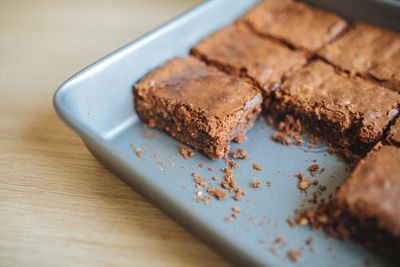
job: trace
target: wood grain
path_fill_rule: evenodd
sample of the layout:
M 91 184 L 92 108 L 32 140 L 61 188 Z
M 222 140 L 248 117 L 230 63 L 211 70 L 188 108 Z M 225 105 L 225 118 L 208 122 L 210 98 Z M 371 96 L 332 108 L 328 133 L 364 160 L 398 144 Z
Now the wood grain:
M 0 266 L 228 266 L 223 259 L 106 170 L 91 156 L 78 137 L 60 121 L 52 106 L 52 97 L 56 88 L 71 74 L 201 1 L 199 0 L 130 0 L 96 1 L 46 0 L 28 1 L 0 0 Z

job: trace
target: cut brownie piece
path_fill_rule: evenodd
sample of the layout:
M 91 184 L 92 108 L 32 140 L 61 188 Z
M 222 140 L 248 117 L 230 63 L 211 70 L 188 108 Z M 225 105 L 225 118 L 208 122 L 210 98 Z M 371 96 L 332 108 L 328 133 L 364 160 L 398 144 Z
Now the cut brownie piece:
M 237 23 L 226 27 L 213 34 L 201 42 L 192 49 L 192 54 L 210 63 L 231 74 L 249 78 L 266 92 L 278 87 L 281 82 L 283 77 L 293 71 L 298 69 L 306 63 L 306 59 L 301 52 L 294 51 L 276 42 L 269 38 L 264 38 L 257 35 L 242 23 Z
M 173 59 L 149 74 L 134 86 L 135 106 L 140 117 L 151 125 L 168 132 L 177 139 L 203 152 L 213 159 L 220 159 L 228 153 L 230 141 L 236 137 L 245 134 L 252 126 L 256 117 L 260 113 L 262 99 L 260 91 L 251 84 L 236 77 L 232 77 L 192 57 Z
M 398 106 L 400 102 L 400 95 L 390 90 L 358 78 L 350 78 L 336 72 L 334 68 L 320 60 L 316 60 L 292 75 L 282 84 L 281 88 L 274 92 L 274 99 L 270 108 L 277 115 L 283 115 L 290 114 L 301 120 L 306 128 L 312 133 L 320 136 L 337 148 L 348 149 L 357 155 L 363 156 L 374 144 L 382 139 L 384 132 L 393 118 L 398 115 Z
M 400 34 L 388 31 L 381 28 L 364 24 L 356 24 L 350 31 L 336 41 L 330 44 L 320 51 L 319 55 L 339 67 L 351 73 L 356 73 L 373 80 L 393 90 L 400 92 Z
M 354 237 L 360 240 L 364 245 L 390 255 L 400 261 L 400 149 L 392 146 L 384 146 L 376 151 L 372 151 L 365 159 L 361 161 L 345 184 L 341 186 L 331 204 L 333 223 L 337 222 L 339 226 L 336 228 L 341 229 L 340 233 Z
M 257 5 L 242 17 L 253 29 L 261 34 L 271 36 L 281 40 L 295 47 L 303 49 L 310 52 L 314 52 L 343 32 L 347 26 L 347 22 L 338 16 L 331 13 L 320 10 L 302 3 L 289 0 L 270 0 L 263 1 Z

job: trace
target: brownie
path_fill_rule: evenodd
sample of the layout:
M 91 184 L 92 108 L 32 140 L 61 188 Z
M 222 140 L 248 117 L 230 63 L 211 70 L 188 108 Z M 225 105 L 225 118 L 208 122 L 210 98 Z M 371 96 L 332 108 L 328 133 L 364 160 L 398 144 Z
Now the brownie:
M 384 253 L 393 257 L 398 261 L 400 260 L 400 149 L 392 146 L 384 146 L 377 151 L 373 151 L 363 160 L 358 165 L 347 181 L 341 186 L 331 204 L 333 222 L 338 221 L 338 229 L 342 229 L 341 232 L 351 236 L 359 240 L 366 246 Z
M 262 1 L 243 16 L 242 19 L 250 25 L 254 30 L 263 35 L 271 36 L 281 40 L 295 47 L 303 49 L 309 52 L 313 52 L 319 49 L 324 45 L 332 40 L 347 28 L 347 22 L 343 19 L 336 15 L 307 5 L 302 3 L 290 0 L 269 0 L 267 1 Z
M 390 130 L 388 135 L 388 139 L 392 144 L 399 145 L 400 147 L 400 118 L 397 118 L 395 123 L 390 127 Z
M 320 60 L 316 60 L 290 76 L 274 94 L 274 98 L 270 108 L 276 116 L 289 114 L 300 120 L 310 132 L 321 137 L 338 148 L 349 150 L 357 155 L 363 156 L 374 144 L 382 139 L 389 124 L 398 113 L 398 108 L 400 101 L 400 95 L 390 90 L 356 77 L 352 78 L 337 72 L 332 66 Z
M 245 25 L 242 23 L 236 23 L 220 30 L 210 36 L 192 48 L 192 54 L 211 64 L 216 66 L 228 73 L 248 78 L 261 88 L 266 92 L 278 87 L 284 77 L 288 74 L 298 69 L 307 62 L 304 55 L 298 51 L 294 51 L 279 43 L 269 38 L 264 38 L 257 35 Z
M 137 112 L 141 118 L 151 126 L 164 130 L 180 141 L 204 153 L 213 159 L 220 159 L 228 153 L 230 141 L 238 136 L 244 135 L 252 126 L 261 109 L 262 96 L 259 90 L 252 84 L 238 78 L 230 76 L 221 71 L 209 66 L 193 57 L 176 58 L 166 63 L 149 74 L 134 86 L 134 99 Z
M 384 86 L 396 91 L 400 92 L 400 34 L 396 33 L 377 27 L 361 23 L 355 25 L 352 29 L 343 36 L 330 44 L 320 51 L 319 55 L 344 70 L 354 74 L 359 74 L 379 83 Z

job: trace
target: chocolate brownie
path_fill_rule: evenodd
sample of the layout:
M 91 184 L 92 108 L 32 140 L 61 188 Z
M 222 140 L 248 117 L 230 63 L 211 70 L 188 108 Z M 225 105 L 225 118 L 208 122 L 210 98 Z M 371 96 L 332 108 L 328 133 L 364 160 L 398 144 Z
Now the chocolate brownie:
M 395 144 L 399 146 L 400 146 L 400 118 L 397 118 L 396 122 L 390 127 L 390 130 L 388 136 L 389 142 L 393 143 L 391 144 Z
M 376 151 L 372 151 L 365 159 L 361 161 L 347 181 L 340 188 L 332 202 L 331 206 L 331 210 L 333 221 L 338 223 L 338 229 L 341 229 L 341 233 L 345 233 L 360 240 L 364 245 L 390 255 L 398 261 L 400 260 L 400 149 L 392 146 L 384 146 Z
M 232 77 L 214 68 L 210 67 L 193 57 L 173 59 L 149 74 L 134 86 L 134 99 L 137 112 L 141 118 L 151 126 L 164 130 L 182 142 L 193 147 L 198 150 L 202 151 L 212 159 L 220 159 L 228 153 L 230 141 L 236 137 L 245 134 L 252 126 L 256 117 L 260 113 L 262 99 L 260 91 L 253 85 L 236 77 Z
M 242 23 L 236 23 L 220 30 L 210 36 L 192 48 L 192 54 L 218 67 L 228 73 L 249 78 L 256 84 L 266 92 L 268 92 L 272 89 L 278 87 L 284 76 L 299 68 L 306 63 L 306 59 L 302 53 L 294 51 L 279 43 L 269 38 L 264 38 L 257 35 Z
M 266 1 L 262 1 L 241 18 L 250 25 L 254 30 L 263 35 L 271 36 L 281 40 L 295 47 L 303 49 L 310 52 L 314 52 L 343 32 L 347 26 L 347 22 L 343 19 L 336 15 L 307 5 L 302 3 L 289 0 L 270 0 Z
M 348 149 L 357 155 L 363 156 L 377 142 L 383 138 L 384 132 L 390 123 L 398 113 L 398 108 L 400 101 L 400 95 L 392 91 L 369 82 L 357 77 L 352 78 L 336 72 L 332 66 L 320 60 L 316 60 L 292 75 L 282 84 L 281 88 L 274 92 L 274 99 L 270 107 L 275 115 L 292 115 L 299 120 L 314 134 L 318 135 L 338 148 Z
M 388 31 L 378 27 L 365 24 L 356 24 L 350 31 L 336 41 L 331 43 L 321 50 L 319 54 L 324 58 L 342 69 L 352 73 L 356 73 L 375 81 L 388 88 L 400 92 L 400 34 Z

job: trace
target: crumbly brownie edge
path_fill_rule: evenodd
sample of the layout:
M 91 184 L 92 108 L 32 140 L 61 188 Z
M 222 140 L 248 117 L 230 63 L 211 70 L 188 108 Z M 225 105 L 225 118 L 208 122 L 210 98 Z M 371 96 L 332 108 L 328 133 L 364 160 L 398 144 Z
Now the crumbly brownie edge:
M 400 237 L 394 235 L 386 229 L 379 228 L 377 218 L 369 218 L 357 213 L 356 217 L 349 209 L 344 201 L 339 201 L 335 198 L 330 202 L 328 211 L 330 220 L 329 224 L 324 229 L 331 235 L 335 236 L 341 239 L 346 239 L 350 237 L 354 239 L 366 247 L 381 254 L 386 255 L 393 258 L 396 262 L 400 262 Z
M 218 126 L 217 134 L 210 134 L 210 119 L 206 116 L 205 112 L 195 110 L 188 106 L 159 98 L 150 92 L 145 95 L 139 95 L 139 89 L 134 86 L 134 99 L 136 111 L 142 120 L 157 128 L 167 132 L 180 141 L 198 150 L 203 152 L 212 159 L 221 159 L 229 152 L 229 142 L 238 136 L 243 135 L 252 127 L 257 116 L 261 110 L 261 106 L 262 98 L 260 94 L 257 95 L 243 107 L 235 111 L 224 119 L 212 118 L 212 124 Z
M 343 188 L 346 186 L 346 181 L 338 190 L 335 197 L 328 203 L 327 215 L 330 219 L 328 223 L 324 227 L 328 234 L 343 239 L 350 237 L 356 240 L 366 247 L 383 255 L 388 256 L 400 263 L 400 236 L 395 234 L 388 229 L 380 227 L 378 221 L 378 217 L 372 217 L 364 216 L 360 212 L 354 213 L 347 202 L 345 196 Z M 384 141 L 377 144 L 369 151 L 365 159 L 377 152 L 386 146 L 392 146 Z M 364 160 L 358 163 L 357 167 L 361 167 L 358 165 L 367 164 Z
M 325 110 L 323 106 L 312 106 L 295 100 L 296 98 L 286 94 L 281 90 L 279 89 L 274 92 L 266 108 L 270 111 L 272 115 L 278 119 L 285 115 L 291 115 L 295 118 L 300 120 L 306 130 L 315 136 L 321 137 L 321 139 L 332 145 L 336 152 L 348 159 L 356 159 L 361 156 L 362 157 L 379 141 L 383 138 L 384 132 L 382 135 L 375 138 L 374 142 L 368 143 L 359 142 L 356 137 L 361 128 L 362 122 L 362 118 L 358 119 L 354 119 L 355 122 L 350 129 L 341 129 L 340 125 L 333 125 L 330 121 L 325 118 L 323 114 Z M 315 114 L 315 109 L 321 110 L 320 114 Z

